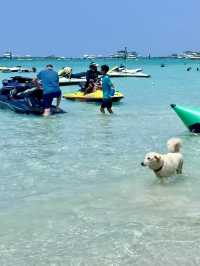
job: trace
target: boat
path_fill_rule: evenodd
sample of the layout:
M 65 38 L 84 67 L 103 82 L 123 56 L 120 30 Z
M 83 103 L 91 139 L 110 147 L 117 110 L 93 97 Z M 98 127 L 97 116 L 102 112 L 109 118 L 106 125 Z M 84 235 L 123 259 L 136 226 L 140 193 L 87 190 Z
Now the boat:
M 102 90 L 96 90 L 96 91 L 85 95 L 84 92 L 80 91 L 73 92 L 64 94 L 63 97 L 64 98 L 70 100 L 74 100 L 90 102 L 101 102 L 103 98 L 103 94 Z M 117 102 L 121 100 L 124 96 L 121 92 L 117 91 L 116 90 L 114 96 L 112 96 L 112 100 L 113 102 Z
M 21 66 L 12 67 L 8 67 L 0 66 L 0 72 L 5 73 L 17 73 L 15 72 L 22 73 L 32 73 L 30 72 L 34 73 L 36 72 L 36 68 L 34 67 L 30 68 L 26 68 Z
M 171 105 L 172 109 L 173 109 L 184 124 L 192 133 L 200 133 L 200 108 L 193 108 L 181 106 L 174 104 Z
M 40 115 L 42 114 L 44 110 L 42 102 L 42 90 L 39 90 L 35 88 L 31 78 L 23 77 L 14 77 L 8 80 L 3 80 L 3 86 L 0 90 L 0 108 L 3 109 L 9 109 L 17 113 L 25 114 L 29 114 Z M 51 107 L 51 114 L 64 113 L 65 113 L 62 109 L 56 110 L 56 108 L 53 104 Z
M 60 86 L 64 86 L 79 85 L 84 85 L 86 82 L 86 78 L 73 78 L 59 77 L 59 84 Z
M 127 47 L 125 47 L 124 50 L 120 50 L 116 52 L 116 53 L 111 56 L 112 58 L 123 59 L 137 59 L 138 55 L 135 51 L 131 52 L 128 52 Z
M 146 78 L 150 78 L 151 76 L 142 72 L 142 69 L 129 69 L 122 65 L 120 67 L 116 66 L 109 71 L 108 74 L 111 77 L 131 77 Z
M 188 51 L 187 51 L 183 53 L 184 58 L 194 60 L 200 60 L 200 52 Z
M 4 52 L 2 57 L 6 59 L 12 59 L 13 56 L 11 51 L 6 51 L 5 54 Z
M 92 55 L 84 54 L 83 57 L 83 59 L 90 59 L 88 60 L 96 59 L 96 55 Z
M 72 68 L 70 67 L 65 67 L 58 71 L 59 78 L 59 82 L 60 86 L 64 86 L 77 85 L 84 86 L 84 85 L 86 82 L 86 72 L 77 73 L 73 74 L 72 72 Z

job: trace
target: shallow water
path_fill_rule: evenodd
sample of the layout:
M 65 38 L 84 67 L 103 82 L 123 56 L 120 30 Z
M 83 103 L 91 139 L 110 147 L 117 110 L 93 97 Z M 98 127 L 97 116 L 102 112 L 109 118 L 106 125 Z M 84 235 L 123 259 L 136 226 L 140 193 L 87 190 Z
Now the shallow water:
M 199 157 L 200 137 L 190 134 L 169 106 L 172 103 L 194 106 L 198 106 L 200 102 L 200 73 L 195 70 L 199 62 L 176 60 L 141 60 L 127 62 L 128 67 L 143 67 L 145 72 L 152 75 L 152 79 L 114 79 L 114 83 L 125 95 L 123 101 L 113 107 L 115 114 L 112 116 L 99 114 L 99 105 L 64 101 L 61 106 L 69 113 L 44 119 L 43 118 L 16 114 L 6 110 L 0 110 L 0 126 L 1 130 L 0 151 L 1 170 L 0 175 L 0 265 L 12 266 L 41 265 L 139 265 L 200 265 L 200 213 L 199 208 L 200 194 Z M 185 160 L 184 173 L 181 177 L 168 179 L 164 184 L 160 184 L 151 171 L 140 166 L 145 153 L 152 150 L 164 152 L 167 139 L 175 136 L 181 137 L 183 141 L 183 151 Z M 57 69 L 66 65 L 72 65 L 75 72 L 84 70 L 88 64 L 86 60 L 58 61 L 52 61 Z M 35 66 L 39 69 L 49 61 L 42 60 L 11 62 L 1 60 L 0 65 L 12 65 Z M 108 63 L 113 66 L 120 63 L 117 61 L 105 60 L 98 63 Z M 194 67 L 190 72 L 185 71 L 188 66 Z M 68 87 L 62 90 L 67 91 L 77 89 Z M 0 74 L 0 79 L 10 75 Z M 159 68 L 164 61 L 166 68 Z

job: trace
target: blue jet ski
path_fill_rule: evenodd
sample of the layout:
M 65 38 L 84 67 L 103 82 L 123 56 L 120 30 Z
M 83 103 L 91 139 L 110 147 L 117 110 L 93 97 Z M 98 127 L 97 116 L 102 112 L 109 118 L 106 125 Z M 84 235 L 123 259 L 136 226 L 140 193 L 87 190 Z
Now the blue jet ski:
M 6 79 L 2 81 L 3 86 L 0 90 L 0 108 L 5 109 L 9 109 L 17 113 L 30 114 L 41 115 L 44 111 L 42 99 L 42 90 L 35 88 L 35 84 L 33 83 L 32 78 L 17 76 L 16 76 L 9 79 Z M 51 107 L 51 112 L 52 114 L 59 113 L 65 113 L 61 108 L 58 112 L 53 104 Z

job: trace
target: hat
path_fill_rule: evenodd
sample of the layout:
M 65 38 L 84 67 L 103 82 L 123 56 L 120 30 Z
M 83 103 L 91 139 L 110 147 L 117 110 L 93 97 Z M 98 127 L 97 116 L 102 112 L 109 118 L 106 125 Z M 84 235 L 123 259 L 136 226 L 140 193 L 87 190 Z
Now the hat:
M 51 64 L 46 65 L 47 68 L 53 68 L 53 65 Z
M 97 64 L 93 62 L 88 66 L 91 68 L 98 67 L 98 64 Z

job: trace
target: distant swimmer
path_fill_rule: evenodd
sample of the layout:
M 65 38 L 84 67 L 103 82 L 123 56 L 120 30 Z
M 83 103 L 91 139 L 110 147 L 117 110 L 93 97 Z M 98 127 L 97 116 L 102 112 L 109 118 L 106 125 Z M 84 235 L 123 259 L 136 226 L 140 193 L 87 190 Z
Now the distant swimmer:
M 160 68 L 161 67 L 165 67 L 165 64 L 161 64 Z
M 187 71 L 189 71 L 193 68 L 191 67 L 189 67 L 188 66 Z
M 199 71 L 199 67 L 198 66 L 196 70 Z

